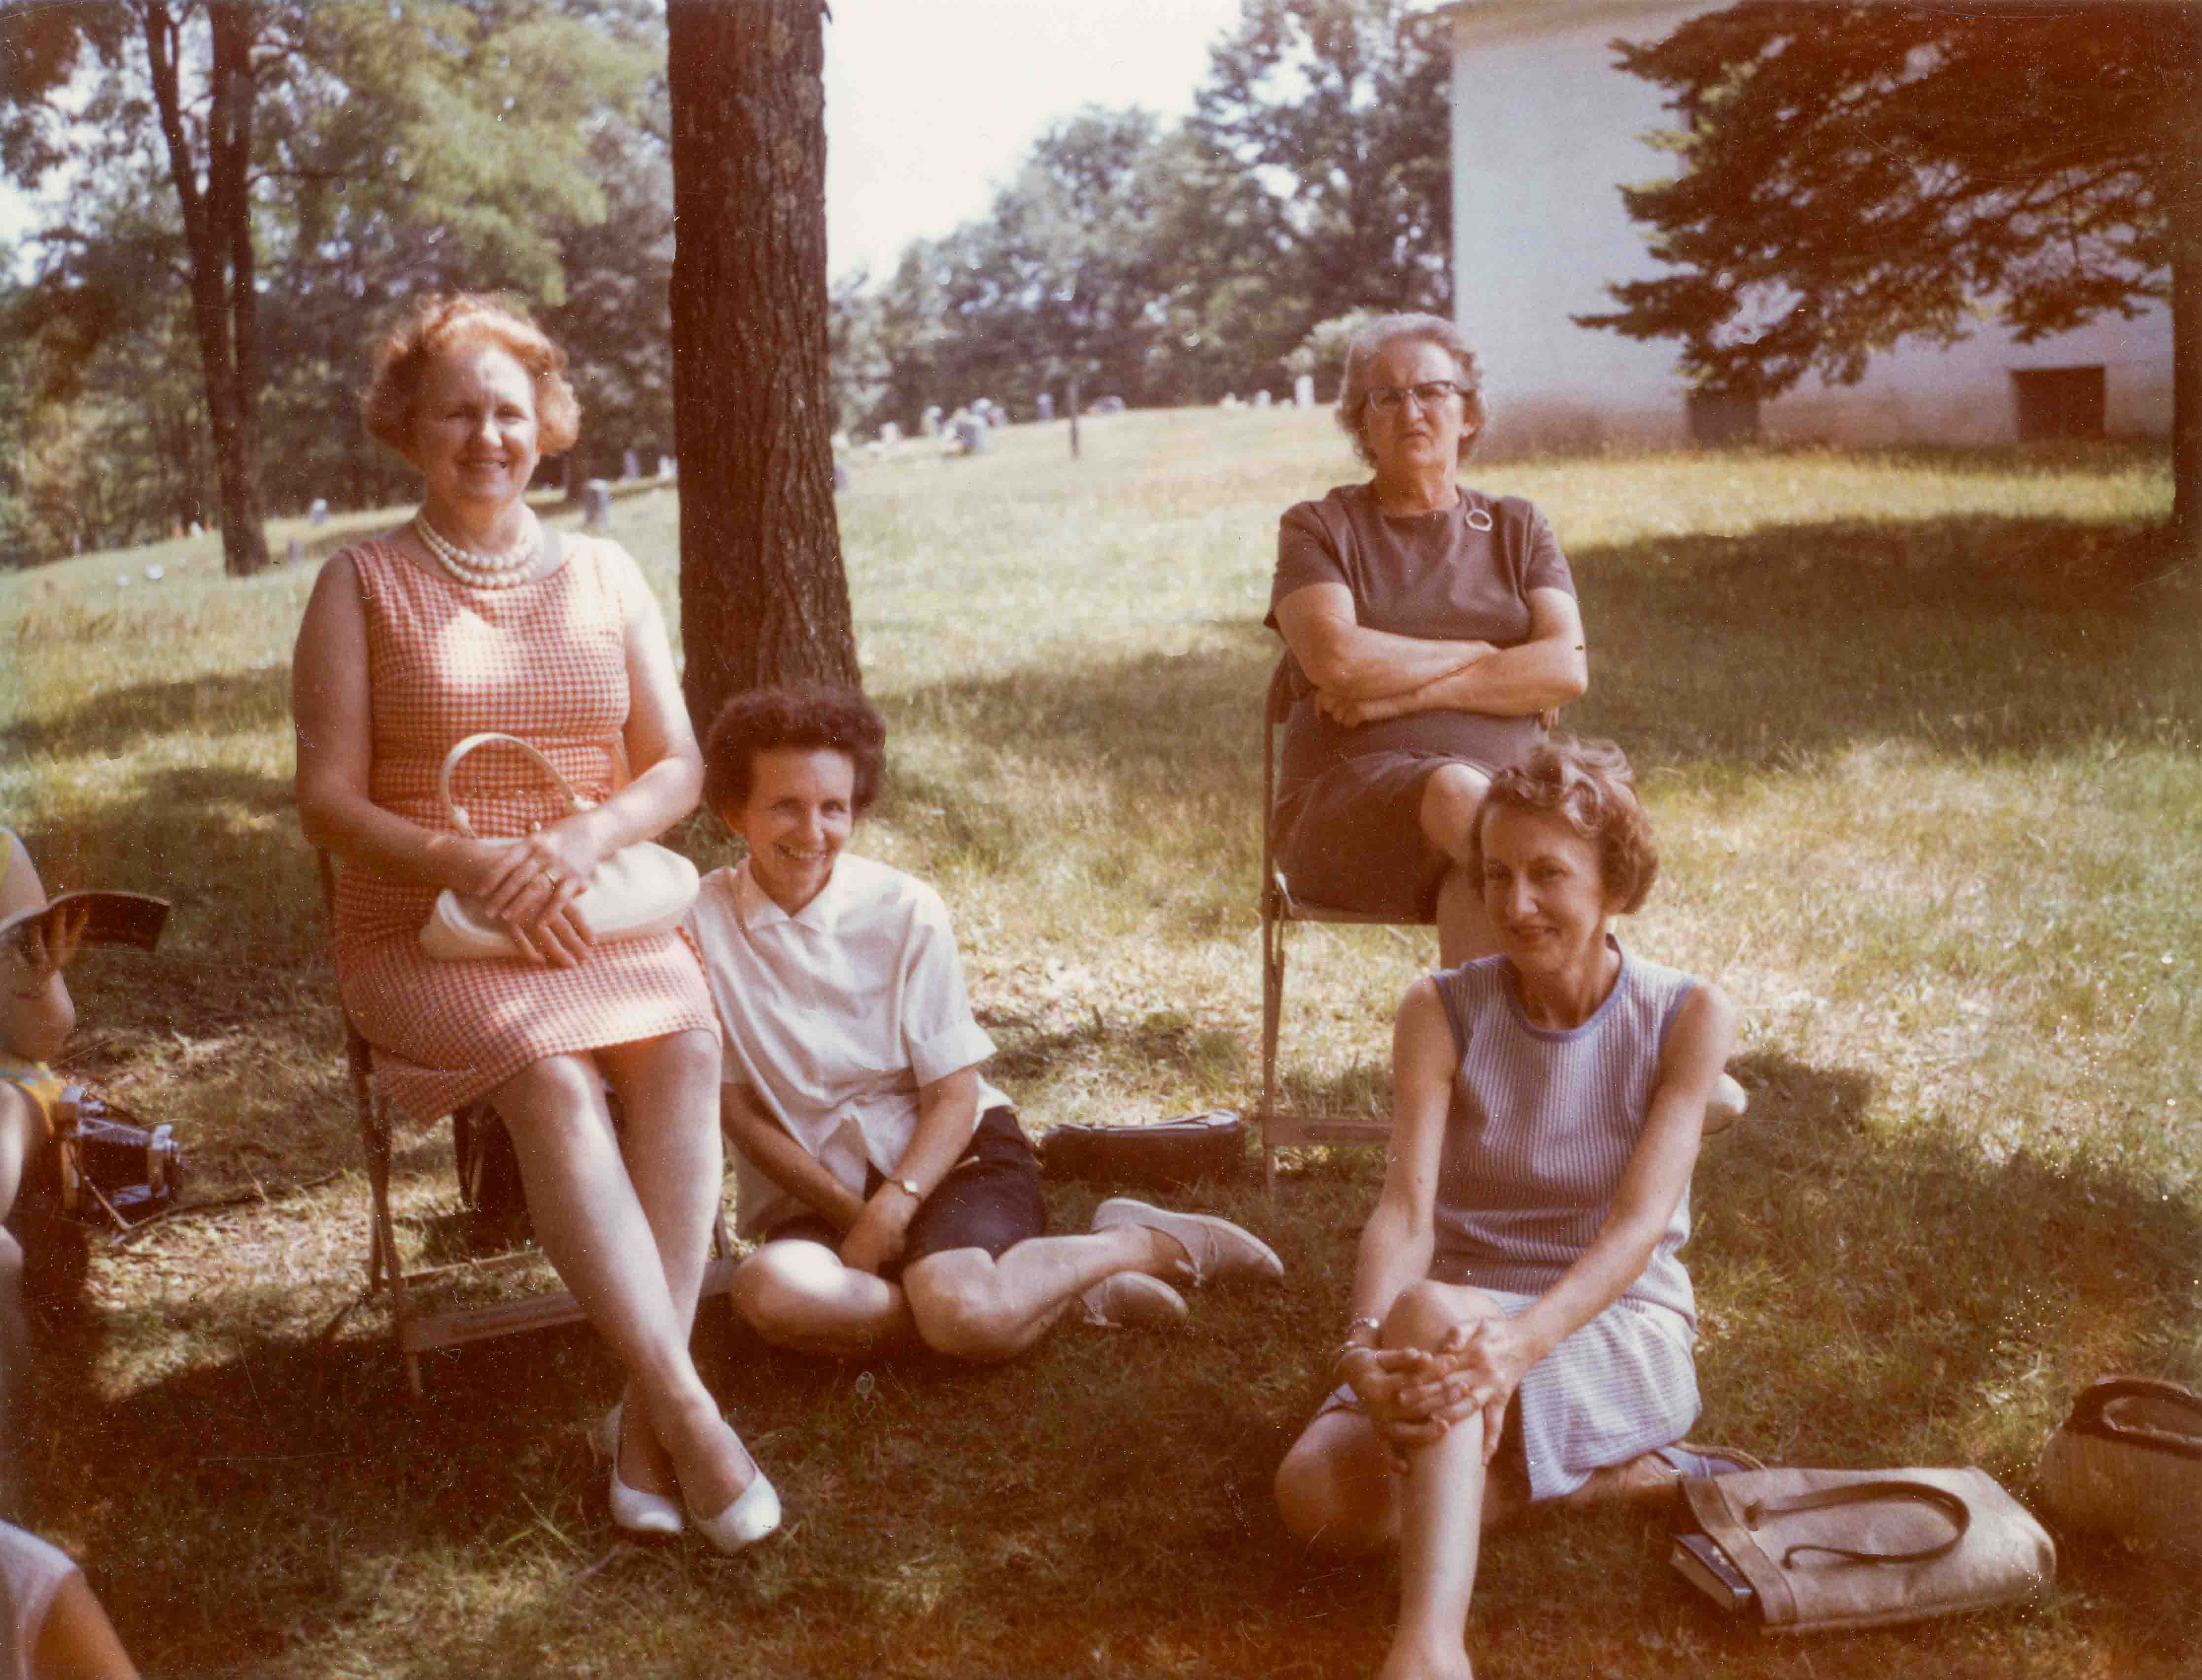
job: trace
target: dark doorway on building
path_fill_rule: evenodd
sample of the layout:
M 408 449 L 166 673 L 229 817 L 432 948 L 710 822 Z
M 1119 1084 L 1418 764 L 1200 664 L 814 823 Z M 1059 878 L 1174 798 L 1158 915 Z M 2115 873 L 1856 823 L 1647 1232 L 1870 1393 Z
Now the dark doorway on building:
M 1694 445 L 1712 447 L 1757 441 L 1759 435 L 1759 405 L 1756 399 L 1692 393 L 1687 397 L 1687 418 L 1689 438 Z
M 2075 439 L 2100 439 L 2105 436 L 2105 371 L 2103 364 L 2011 370 L 2018 439 L 2023 442 Z

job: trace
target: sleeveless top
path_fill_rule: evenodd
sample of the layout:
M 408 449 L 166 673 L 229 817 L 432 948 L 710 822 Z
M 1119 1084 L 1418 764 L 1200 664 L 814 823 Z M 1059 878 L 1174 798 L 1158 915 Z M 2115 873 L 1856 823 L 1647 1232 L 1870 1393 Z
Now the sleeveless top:
M 1523 1012 L 1516 970 L 1504 955 L 1484 958 L 1434 976 L 1458 1052 L 1435 1199 L 1436 1244 L 1431 1276 L 1439 1281 L 1535 1295 L 1550 1288 L 1586 1251 L 1610 1212 L 1621 1179 L 1642 1134 L 1666 1032 L 1698 981 L 1687 973 L 1630 957 L 1615 942 L 1622 965 L 1611 992 L 1587 1022 L 1566 1031 L 1535 1028 Z M 1689 1234 L 1687 1188 L 1644 1270 L 1622 1298 L 1670 1308 L 1695 1325 L 1693 1289 L 1677 1253 Z

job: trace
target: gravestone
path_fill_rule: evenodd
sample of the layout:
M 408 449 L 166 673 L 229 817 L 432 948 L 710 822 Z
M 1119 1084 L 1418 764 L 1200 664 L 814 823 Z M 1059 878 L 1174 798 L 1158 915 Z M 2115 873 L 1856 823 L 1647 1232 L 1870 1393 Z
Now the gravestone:
M 1235 410 L 1243 406 L 1240 400 L 1235 393 L 1227 392 L 1220 401 L 1218 406 L 1224 410 Z
M 963 453 L 971 455 L 983 452 L 986 445 L 986 433 L 989 429 L 986 421 L 975 414 L 966 414 L 958 417 L 955 425 L 955 433 Z
M 661 454 L 657 458 L 657 478 L 662 481 L 674 481 L 676 478 L 676 464 L 673 457 Z
M 622 481 L 633 481 L 639 477 L 639 460 L 637 453 L 632 447 L 622 451 L 622 469 L 621 476 Z
M 838 456 L 833 461 L 833 488 L 838 492 L 849 487 L 852 480 L 849 468 Z
M 164 574 L 163 568 L 158 563 L 146 565 L 144 575 L 148 581 L 157 582 L 162 580 Z
M 297 565 L 304 560 L 304 547 L 301 539 L 294 535 L 287 540 L 286 553 L 286 565 Z
M 1037 398 L 1038 418 L 1043 421 L 1051 421 L 1054 416 L 1054 401 L 1051 393 L 1042 392 Z
M 921 416 L 921 435 L 928 439 L 939 436 L 942 428 L 943 411 L 938 404 L 927 406 Z
M 1298 406 L 1305 409 L 1315 405 L 1315 380 L 1310 374 L 1301 374 L 1296 376 L 1294 386 L 1294 399 Z
M 897 422 L 890 421 L 881 425 L 879 441 L 891 447 L 899 443 L 902 437 L 901 429 Z
M 1271 406 L 1272 399 L 1270 392 L 1265 388 L 1254 393 L 1251 405 L 1257 410 L 1265 410 Z
M 312 527 L 318 528 L 326 523 L 329 514 L 328 504 L 326 498 L 315 498 L 310 504 L 309 515 L 309 522 Z
M 195 539 L 203 534 L 203 528 L 200 522 L 193 519 L 189 525 L 189 535 Z
M 589 532 L 603 532 L 612 528 L 610 484 L 603 479 L 590 479 L 584 486 L 585 517 L 584 530 Z

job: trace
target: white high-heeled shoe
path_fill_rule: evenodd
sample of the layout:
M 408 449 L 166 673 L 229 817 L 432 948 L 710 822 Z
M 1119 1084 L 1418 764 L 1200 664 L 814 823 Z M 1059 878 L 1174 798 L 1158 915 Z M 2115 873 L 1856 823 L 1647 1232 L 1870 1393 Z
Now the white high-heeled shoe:
M 759 1465 L 749 1487 L 715 1516 L 704 1517 L 691 1506 L 686 1507 L 689 1522 L 718 1552 L 730 1556 L 771 1535 L 780 1526 L 783 1512 L 775 1489 Z
M 627 1533 L 651 1537 L 678 1536 L 685 1527 L 681 1506 L 671 1499 L 627 1485 L 620 1475 L 619 1460 L 623 1402 L 615 1404 L 590 1434 L 592 1449 L 609 1460 L 609 1506 L 615 1525 Z

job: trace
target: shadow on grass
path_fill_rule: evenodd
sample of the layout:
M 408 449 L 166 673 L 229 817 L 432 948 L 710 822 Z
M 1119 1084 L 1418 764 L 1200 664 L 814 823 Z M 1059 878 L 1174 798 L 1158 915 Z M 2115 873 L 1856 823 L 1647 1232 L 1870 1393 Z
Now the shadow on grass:
M 142 683 L 105 690 L 50 718 L 21 722 L 0 730 L 0 751 L 9 754 L 97 755 L 112 758 L 130 756 L 150 740 L 174 735 L 224 736 L 244 730 L 288 726 L 290 713 L 289 668 L 272 666 L 177 681 Z
M 1381 1162 L 1364 1151 L 1302 1161 L 1270 1208 L 1255 1181 L 1204 1188 L 1204 1203 L 1265 1233 L 1287 1264 L 1283 1288 L 1202 1294 L 1186 1333 L 1145 1335 L 1064 1326 L 1012 1365 L 977 1369 L 923 1355 L 839 1362 L 794 1357 L 709 1319 L 699 1357 L 789 1505 L 789 1532 L 729 1565 L 691 1545 L 616 1555 L 580 1432 L 616 1390 L 609 1354 L 586 1332 L 545 1334 L 431 1358 L 427 1399 L 410 1402 L 371 1318 L 352 1314 L 336 1338 L 240 1328 L 230 1346 L 74 1415 L 69 1448 L 37 1467 L 33 1514 L 70 1512 L 128 1641 L 160 1672 L 318 1666 L 401 1630 L 373 1630 L 392 1571 L 451 1571 L 483 1608 L 433 1627 L 435 1668 L 500 1674 L 634 1640 L 678 1654 L 663 1671 L 755 1672 L 1331 1674 L 1373 1668 L 1392 1613 L 1392 1567 L 1324 1565 L 1297 1556 L 1274 1521 L 1268 1478 L 1319 1396 Z M 1694 1185 L 1706 1433 L 1784 1461 L 1852 1465 L 1978 1462 L 2024 1494 L 2040 1441 L 2081 1382 L 2105 1369 L 2155 1370 L 2193 1382 L 2202 1315 L 2176 1261 L 2202 1248 L 2196 1214 L 2108 1161 L 1993 1160 L 1938 1116 L 1887 1131 L 1863 1124 L 1869 1077 L 1763 1054 L 1741 1064 L 1754 1115 L 1707 1149 Z M 1593 1606 L 1671 1659 L 1657 1671 L 1787 1672 L 1787 1648 L 1709 1616 L 1668 1575 L 1657 1524 L 1612 1513 L 1533 1524 L 1488 1549 L 1471 1634 L 1493 1675 L 1561 1672 Z M 1982 1673 L 2021 1671 L 2020 1653 L 2084 1648 L 2117 1673 L 2171 1673 L 2202 1634 L 2202 1611 L 2173 1571 L 2099 1543 L 2068 1547 L 2066 1579 L 2040 1612 L 1852 1636 L 1815 1645 L 1816 1673 L 1864 1678 L 1901 1659 Z M 1053 1228 L 1080 1230 L 1106 1186 L 1050 1186 Z

